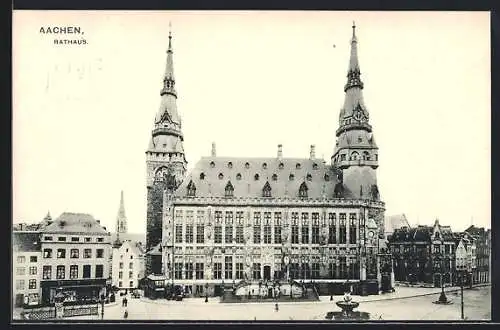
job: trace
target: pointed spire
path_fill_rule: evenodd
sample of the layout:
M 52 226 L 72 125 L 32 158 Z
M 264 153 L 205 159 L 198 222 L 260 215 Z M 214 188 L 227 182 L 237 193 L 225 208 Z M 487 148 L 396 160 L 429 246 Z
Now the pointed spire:
M 161 95 L 168 93 L 172 94 L 176 97 L 175 85 L 175 81 L 173 63 L 173 59 L 172 36 L 172 26 L 170 21 L 169 24 L 169 34 L 168 38 L 169 38 L 168 44 L 167 55 L 167 60 L 164 78 L 163 83 L 164 81 L 164 86 L 160 94 Z
M 52 220 L 52 218 L 50 214 L 50 211 L 48 211 L 46 216 L 45 216 L 44 220 L 48 221 Z
M 360 71 L 358 59 L 357 48 L 357 38 L 355 32 L 356 26 L 354 21 L 352 26 L 353 32 L 351 43 L 351 50 L 349 64 L 348 73 L 347 75 L 348 81 L 344 89 L 346 91 L 352 87 L 356 86 L 362 89 L 363 88 L 363 84 L 360 79 Z
M 120 233 L 126 233 L 127 231 L 127 219 L 125 214 L 124 199 L 124 194 L 122 189 L 121 194 L 120 203 L 116 223 L 116 232 L 118 236 L 119 234 Z

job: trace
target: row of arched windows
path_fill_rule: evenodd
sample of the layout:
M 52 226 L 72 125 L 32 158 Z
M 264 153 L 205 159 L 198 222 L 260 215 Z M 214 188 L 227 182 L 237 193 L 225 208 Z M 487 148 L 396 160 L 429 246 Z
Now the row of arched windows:
M 360 159 L 368 161 L 372 160 L 371 157 L 370 153 L 367 151 L 363 151 L 360 156 L 360 153 L 356 151 L 352 151 L 350 155 L 349 156 L 349 161 L 362 160 Z M 340 156 L 340 160 L 343 161 L 347 160 L 346 159 L 346 154 L 341 154 Z M 374 154 L 374 160 L 377 161 L 378 159 L 378 155 L 376 154 Z M 335 161 L 338 161 L 338 155 L 337 158 L 336 157 Z

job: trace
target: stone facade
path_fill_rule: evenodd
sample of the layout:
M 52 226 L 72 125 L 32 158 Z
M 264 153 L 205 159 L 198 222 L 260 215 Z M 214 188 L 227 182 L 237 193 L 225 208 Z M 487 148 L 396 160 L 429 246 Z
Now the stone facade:
M 352 281 L 380 281 L 380 241 L 384 236 L 384 217 L 385 205 L 381 200 L 377 185 L 378 151 L 363 98 L 357 54 L 357 40 L 353 29 L 353 33 L 347 83 L 345 87 L 346 100 L 340 114 L 337 141 L 330 165 L 315 156 L 315 148 L 311 146 L 309 158 L 283 158 L 282 144 L 278 146 L 278 157 L 258 158 L 237 158 L 217 157 L 214 144 L 210 157 L 203 157 L 186 175 L 179 116 L 175 105 L 157 115 L 151 144 L 147 152 L 148 180 L 148 250 L 162 253 L 162 272 L 170 282 L 185 285 L 195 294 L 207 294 L 207 289 L 213 293 L 222 283 L 241 281 L 303 280 L 330 283 Z M 175 100 L 171 45 L 169 41 L 164 90 L 172 106 Z M 154 134 L 164 134 L 163 147 L 172 150 L 160 150 Z M 161 118 L 169 118 L 169 126 L 161 130 Z M 154 248 L 160 234 L 163 244 Z M 161 216 L 162 222 L 161 229 L 158 222 Z

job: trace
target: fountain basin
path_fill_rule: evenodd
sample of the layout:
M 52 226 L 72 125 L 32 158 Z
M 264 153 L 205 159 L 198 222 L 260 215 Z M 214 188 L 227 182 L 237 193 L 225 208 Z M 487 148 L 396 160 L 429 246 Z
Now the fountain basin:
M 336 305 L 341 308 L 344 313 L 348 315 L 352 314 L 353 310 L 359 306 L 359 302 L 349 301 L 339 301 L 335 303 L 337 304 Z

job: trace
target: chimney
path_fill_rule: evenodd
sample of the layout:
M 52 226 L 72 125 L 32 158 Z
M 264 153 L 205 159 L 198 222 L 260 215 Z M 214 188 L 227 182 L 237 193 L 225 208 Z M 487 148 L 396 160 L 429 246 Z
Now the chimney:
M 282 149 L 282 144 L 278 144 L 278 148 L 277 155 L 278 159 L 281 160 L 283 156 Z
M 212 142 L 212 146 L 211 155 L 212 157 L 216 157 L 216 146 L 215 142 Z
M 315 153 L 315 145 L 311 145 L 310 148 L 310 158 L 311 160 L 316 158 Z

